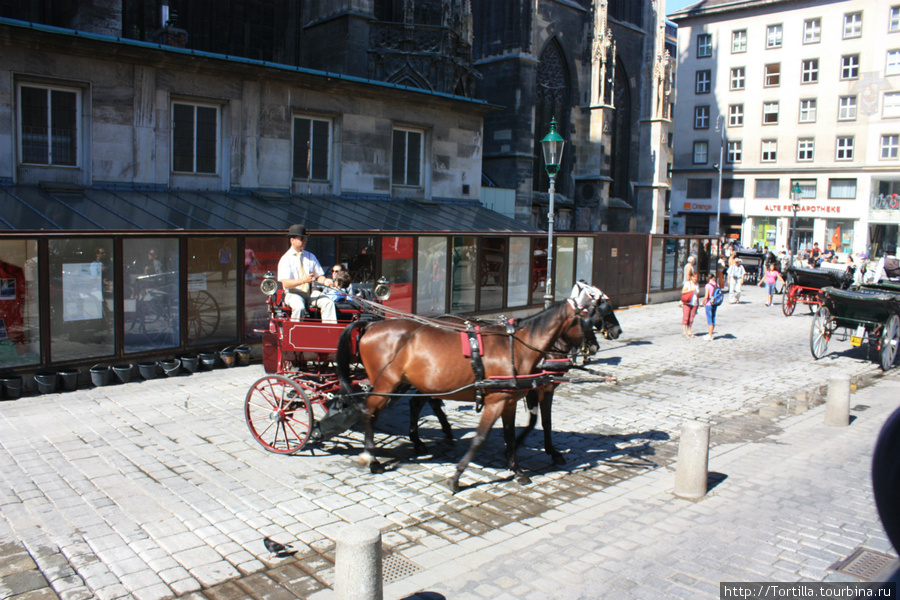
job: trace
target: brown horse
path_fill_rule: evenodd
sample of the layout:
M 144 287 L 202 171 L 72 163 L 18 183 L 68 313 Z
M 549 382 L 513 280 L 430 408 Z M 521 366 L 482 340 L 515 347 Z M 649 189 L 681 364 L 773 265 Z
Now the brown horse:
M 366 327 L 357 342 L 358 354 L 370 381 L 371 390 L 365 402 L 363 418 L 365 430 L 365 452 L 360 456 L 369 463 L 372 472 L 381 472 L 383 468 L 374 457 L 374 422 L 398 386 L 411 385 L 423 394 L 437 398 L 476 402 L 476 378 L 470 359 L 464 356 L 461 347 L 460 328 L 434 321 L 424 323 L 410 319 L 389 319 L 372 323 L 354 322 L 345 329 L 338 343 L 338 375 L 345 393 L 350 393 L 349 368 L 354 330 Z M 556 341 L 579 318 L 574 302 L 567 301 L 555 305 L 530 317 L 516 321 L 510 334 L 503 326 L 481 328 L 482 358 L 485 379 L 507 378 L 501 387 L 488 387 L 483 390 L 483 411 L 471 445 L 448 482 L 452 491 L 458 491 L 461 474 L 477 453 L 497 419 L 502 417 L 508 466 L 522 483 L 528 481 L 517 462 L 514 416 L 517 400 L 523 397 L 528 388 L 519 386 L 513 377 L 532 374 L 537 364 Z

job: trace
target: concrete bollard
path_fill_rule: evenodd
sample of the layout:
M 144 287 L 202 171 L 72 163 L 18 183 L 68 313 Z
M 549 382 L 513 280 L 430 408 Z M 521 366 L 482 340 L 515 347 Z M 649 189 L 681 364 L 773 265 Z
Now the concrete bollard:
M 845 373 L 833 374 L 829 379 L 824 420 L 826 426 L 844 427 L 849 425 L 850 383 L 850 376 Z
M 337 536 L 337 542 L 335 564 L 335 581 L 334 588 L 336 600 L 383 600 L 382 551 L 381 531 L 373 527 L 358 525 L 350 525 L 340 531 Z
M 688 421 L 683 424 L 679 447 L 676 471 L 674 492 L 676 496 L 687 499 L 698 499 L 703 497 L 707 491 L 708 464 L 709 450 L 709 424 L 696 421 Z

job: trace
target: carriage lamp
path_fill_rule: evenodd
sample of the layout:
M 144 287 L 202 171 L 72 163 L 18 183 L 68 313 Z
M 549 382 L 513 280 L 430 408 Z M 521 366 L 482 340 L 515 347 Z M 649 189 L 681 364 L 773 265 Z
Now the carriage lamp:
M 264 278 L 260 285 L 261 290 L 265 295 L 270 296 L 276 292 L 278 288 L 278 284 L 275 278 L 275 274 L 271 271 L 267 271 L 264 276 Z
M 792 256 L 796 257 L 798 251 L 796 233 L 796 225 L 797 213 L 800 208 L 800 202 L 803 192 L 802 188 L 799 186 L 799 182 L 795 182 L 791 192 L 793 216 L 792 222 L 791 245 Z
M 551 118 L 549 133 L 541 141 L 545 164 L 545 168 L 550 179 L 549 190 L 548 229 L 547 260 L 546 283 L 544 299 L 544 304 L 547 309 L 553 301 L 552 281 L 553 235 L 555 188 L 555 180 L 560 167 L 565 141 L 557 131 L 555 118 Z
M 386 301 L 391 296 L 391 290 L 388 284 L 390 282 L 383 275 L 377 282 L 377 284 L 374 290 L 374 293 L 377 299 L 382 302 Z

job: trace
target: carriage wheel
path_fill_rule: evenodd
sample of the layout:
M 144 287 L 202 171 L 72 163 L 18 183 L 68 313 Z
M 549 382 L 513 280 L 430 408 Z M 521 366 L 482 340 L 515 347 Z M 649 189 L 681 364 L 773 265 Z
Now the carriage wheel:
M 220 311 L 218 303 L 210 293 L 204 290 L 190 292 L 188 298 L 188 335 L 190 342 L 210 337 L 214 334 L 220 324 Z
M 810 335 L 810 346 L 812 354 L 815 359 L 819 359 L 826 354 L 828 342 L 831 334 L 830 324 L 831 318 L 830 312 L 827 307 L 823 306 L 819 308 L 812 324 Z
M 882 330 L 881 343 L 881 367 L 885 372 L 892 367 L 896 357 L 898 349 L 898 343 L 900 343 L 900 318 L 895 314 L 888 319 Z
M 271 375 L 262 378 L 252 385 L 246 397 L 244 411 L 246 421 L 252 435 L 267 451 L 279 454 L 293 454 L 303 449 L 310 437 L 313 420 L 312 408 L 305 392 L 295 381 L 280 375 Z
M 785 289 L 783 296 L 782 305 L 783 314 L 790 317 L 793 313 L 796 305 L 797 297 L 797 290 L 795 286 L 791 285 Z

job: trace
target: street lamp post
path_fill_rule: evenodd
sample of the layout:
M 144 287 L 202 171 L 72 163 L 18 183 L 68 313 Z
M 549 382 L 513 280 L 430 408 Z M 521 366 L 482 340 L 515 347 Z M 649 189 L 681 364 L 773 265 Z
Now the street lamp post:
M 803 191 L 798 182 L 795 182 L 791 192 L 793 216 L 792 223 L 791 246 L 792 256 L 796 259 L 798 250 L 796 232 L 796 225 L 797 213 L 800 208 L 800 201 Z
M 565 143 L 564 139 L 557 133 L 555 117 L 550 122 L 550 131 L 541 141 L 545 163 L 545 168 L 550 179 L 549 190 L 547 261 L 546 285 L 544 299 L 545 308 L 549 308 L 553 300 L 552 281 L 553 235 L 555 188 L 555 179 L 560 167 L 562 154 Z
M 720 220 L 722 193 L 722 178 L 725 138 L 725 123 L 723 115 L 718 115 L 716 123 L 716 127 L 715 131 L 720 132 L 720 149 L 718 166 L 718 175 L 717 210 L 715 236 L 718 239 L 720 235 Z

